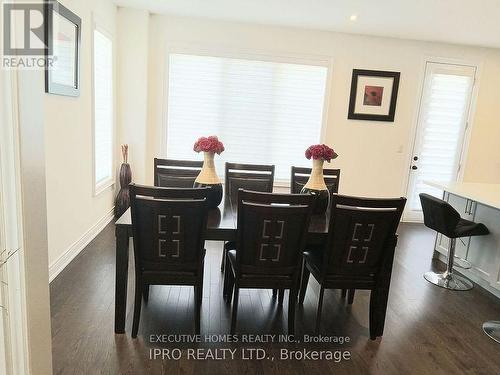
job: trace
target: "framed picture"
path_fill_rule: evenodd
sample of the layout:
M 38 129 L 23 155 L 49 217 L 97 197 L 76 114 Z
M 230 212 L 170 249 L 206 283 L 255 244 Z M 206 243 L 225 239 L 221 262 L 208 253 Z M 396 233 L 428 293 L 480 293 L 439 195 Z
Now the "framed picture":
M 364 70 L 354 69 L 352 77 L 348 119 L 352 119 L 393 122 L 395 114 L 398 90 L 400 74 L 399 72 L 382 71 Z
M 81 18 L 59 3 L 54 1 L 48 3 L 45 8 L 46 30 L 47 44 L 49 48 L 47 55 L 52 54 L 52 62 L 45 71 L 45 92 L 53 94 L 72 96 L 79 96 L 80 88 L 80 68 L 79 64 L 80 56 L 81 32 Z

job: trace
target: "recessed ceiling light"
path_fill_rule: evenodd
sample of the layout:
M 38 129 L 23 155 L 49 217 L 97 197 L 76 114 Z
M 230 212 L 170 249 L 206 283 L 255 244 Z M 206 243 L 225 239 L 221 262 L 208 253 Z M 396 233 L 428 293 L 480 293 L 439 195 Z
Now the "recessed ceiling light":
M 356 21 L 358 17 L 358 16 L 357 14 L 353 14 L 350 16 L 350 20 L 352 21 Z

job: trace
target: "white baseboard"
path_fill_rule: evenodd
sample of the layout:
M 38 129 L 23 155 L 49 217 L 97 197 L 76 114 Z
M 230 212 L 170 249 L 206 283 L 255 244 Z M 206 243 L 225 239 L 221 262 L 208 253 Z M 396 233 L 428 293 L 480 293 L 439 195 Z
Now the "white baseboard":
M 60 272 L 62 272 L 67 265 L 96 237 L 114 217 L 114 207 L 94 225 L 88 230 L 76 241 L 56 260 L 49 265 L 49 282 L 52 282 Z

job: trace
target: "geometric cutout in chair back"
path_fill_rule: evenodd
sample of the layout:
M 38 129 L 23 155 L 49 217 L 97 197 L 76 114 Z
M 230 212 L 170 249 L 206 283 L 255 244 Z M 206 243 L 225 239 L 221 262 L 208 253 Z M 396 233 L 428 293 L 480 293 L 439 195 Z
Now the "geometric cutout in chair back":
M 367 258 L 370 247 L 367 243 L 370 243 L 372 239 L 375 227 L 375 224 L 371 224 L 355 223 L 353 227 L 353 231 L 351 241 L 349 245 L 349 250 L 346 259 L 346 263 L 351 264 L 355 263 L 358 264 L 362 264 L 366 263 Z
M 259 261 L 268 261 L 279 262 L 281 253 L 282 242 L 285 224 L 285 220 L 275 220 L 263 219 L 262 232 L 260 244 L 260 248 Z
M 179 258 L 181 250 L 180 246 L 181 232 L 181 220 L 180 216 L 157 215 L 158 225 L 158 256 L 164 258 L 168 257 L 175 258 Z

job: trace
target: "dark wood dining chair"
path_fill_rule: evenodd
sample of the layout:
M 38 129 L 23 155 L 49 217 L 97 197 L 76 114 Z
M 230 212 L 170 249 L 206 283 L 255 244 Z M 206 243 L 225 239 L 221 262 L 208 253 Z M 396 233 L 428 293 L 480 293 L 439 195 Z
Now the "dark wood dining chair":
M 295 308 L 299 287 L 302 258 L 302 253 L 304 248 L 314 201 L 314 195 L 301 195 L 263 193 L 238 190 L 238 200 L 237 237 L 234 249 L 230 249 L 227 253 L 224 281 L 224 295 L 229 303 L 234 289 L 231 324 L 231 333 L 235 332 L 239 298 L 239 292 L 240 288 L 275 289 L 289 289 L 288 324 L 289 335 L 294 333 Z
M 225 195 L 234 202 L 236 202 L 239 189 L 271 193 L 273 190 L 275 169 L 275 165 L 242 164 L 225 162 Z
M 273 189 L 274 181 L 275 165 L 242 164 L 225 162 L 225 201 L 231 200 L 236 205 L 238 190 L 241 189 L 262 192 L 267 192 L 272 193 Z M 221 265 L 221 271 L 224 272 L 225 260 L 225 249 L 222 254 Z
M 371 291 L 369 317 L 370 338 L 374 340 L 383 333 L 394 254 L 397 241 L 396 233 L 407 198 L 385 199 L 360 198 L 337 195 L 333 195 L 330 216 L 328 238 L 324 248 L 305 251 L 299 301 L 300 305 L 304 301 L 310 273 L 314 276 L 320 285 L 319 299 L 316 322 L 316 331 L 319 331 L 324 291 L 326 289 L 363 289 Z
M 202 161 L 176 160 L 170 159 L 164 159 L 154 158 L 154 185 L 160 187 L 188 188 L 192 188 L 195 180 L 201 170 L 203 163 Z
M 194 285 L 195 305 L 195 327 L 196 333 L 200 333 L 200 318 L 203 284 L 203 274 L 205 250 L 204 245 L 204 235 L 206 228 L 208 209 L 206 197 L 209 189 L 185 189 L 150 187 L 130 184 L 131 211 L 135 265 L 135 300 L 132 333 L 132 337 L 137 337 L 140 319 L 142 296 L 147 301 L 150 285 Z
M 307 182 L 311 174 L 311 168 L 291 166 L 291 179 L 290 190 L 292 194 L 296 194 L 300 193 L 302 189 Z M 340 180 L 340 169 L 326 169 L 326 167 L 323 171 L 325 183 L 327 187 L 331 194 L 338 193 L 339 186 Z

